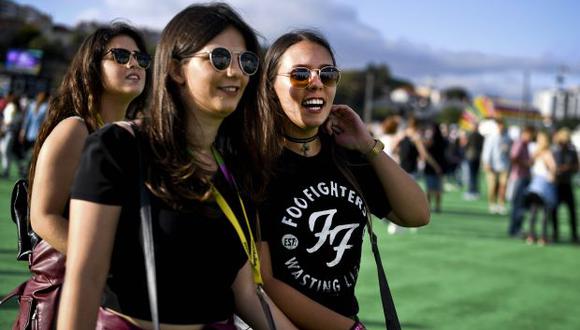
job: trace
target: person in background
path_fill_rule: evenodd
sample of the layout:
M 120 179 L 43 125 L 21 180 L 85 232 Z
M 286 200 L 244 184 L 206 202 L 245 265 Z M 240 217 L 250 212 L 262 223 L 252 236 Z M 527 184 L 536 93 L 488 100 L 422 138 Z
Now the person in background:
M 479 124 L 476 124 L 474 130 L 468 134 L 464 147 L 465 153 L 465 159 L 467 163 L 467 190 L 464 195 L 464 199 L 469 200 L 474 200 L 479 199 L 480 195 L 479 190 L 479 177 L 481 161 L 481 155 L 484 143 L 484 136 L 479 131 Z
M 18 95 L 11 92 L 6 95 L 6 102 L 7 102 L 2 114 L 2 121 L 0 127 L 1 132 L 0 143 L 1 171 L 0 176 L 8 180 L 10 172 L 10 166 L 15 155 L 14 150 L 14 146 L 16 142 L 23 119 L 23 112 L 20 107 Z
M 397 140 L 401 137 L 398 135 L 399 131 L 398 130 L 400 122 L 400 116 L 391 115 L 386 117 L 381 124 L 382 132 L 383 134 L 380 135 L 379 138 L 385 147 L 384 151 L 394 160 L 398 163 L 399 159 L 398 154 L 394 152 L 394 148 L 398 141 Z
M 511 201 L 511 206 L 510 219 L 508 229 L 508 235 L 511 237 L 518 237 L 521 231 L 526 209 L 524 202 L 524 195 L 529 184 L 531 176 L 530 169 L 532 165 L 532 161 L 529 151 L 529 143 L 533 140 L 534 130 L 533 126 L 525 126 L 522 131 L 519 140 L 515 141 L 511 148 L 510 155 L 511 166 L 510 179 L 513 189 Z
M 463 187 L 463 183 L 461 167 L 464 160 L 464 151 L 460 141 L 459 130 L 455 124 L 447 126 L 449 127 L 448 131 L 449 131 L 448 135 L 444 136 L 448 142 L 445 152 L 445 173 L 446 177 L 445 190 L 455 190 Z M 447 127 L 443 125 L 440 127 Z
M 510 163 L 510 151 L 512 142 L 507 132 L 504 120 L 500 118 L 496 118 L 496 131 L 490 134 L 485 140 L 482 152 L 482 161 L 484 169 L 486 173 L 488 202 L 489 210 L 491 214 L 506 214 L 507 212 L 505 205 L 506 200 L 505 195 Z
M 576 203 L 572 181 L 573 176 L 578 172 L 579 167 L 579 163 L 577 151 L 571 141 L 571 137 L 570 130 L 566 128 L 561 128 L 555 135 L 555 143 L 553 148 L 553 152 L 557 167 L 556 174 L 556 179 L 557 201 L 552 213 L 553 229 L 553 239 L 555 243 L 559 240 L 558 211 L 558 207 L 561 203 L 565 204 L 569 212 L 570 228 L 571 238 L 572 242 L 576 244 L 580 243 L 578 236 L 576 208 Z
M 557 169 L 553 155 L 550 149 L 550 139 L 548 134 L 544 132 L 538 132 L 536 139 L 536 146 L 532 156 L 533 162 L 531 170 L 532 178 L 525 195 L 525 205 L 530 209 L 530 229 L 526 241 L 529 244 L 537 243 L 542 246 L 548 244 L 547 231 L 548 224 L 551 220 L 552 212 L 557 200 L 556 189 L 554 182 Z M 542 224 L 542 233 L 540 237 L 537 236 L 536 224 L 538 211 L 543 213 Z
M 268 329 L 268 323 L 253 278 L 259 271 L 256 246 L 253 240 L 254 209 L 251 202 L 263 186 L 262 149 L 258 147 L 263 140 L 262 115 L 256 108 L 257 88 L 259 73 L 259 44 L 254 32 L 231 7 L 223 3 L 192 4 L 172 18 L 162 32 L 156 50 L 153 72 L 153 96 L 143 121 L 106 126 L 88 138 L 72 190 L 66 272 L 58 319 L 58 329 L 152 329 L 153 325 L 148 296 L 147 278 L 140 232 L 140 200 L 142 192 L 149 196 L 154 245 L 158 316 L 161 329 L 235 329 L 233 318 L 234 311 L 255 329 Z M 272 303 L 271 309 L 277 329 L 296 329 Z
M 49 95 L 47 91 L 41 91 L 36 94 L 35 100 L 27 105 L 24 116 L 24 120 L 19 135 L 19 143 L 21 144 L 24 160 L 23 165 L 20 169 L 20 174 L 24 177 L 30 168 L 31 156 L 32 158 L 31 151 L 40 132 L 40 130 L 46 116 L 48 107 Z
M 369 212 L 381 217 L 387 217 L 401 226 L 414 227 L 427 225 L 430 215 L 426 197 L 413 178 L 406 173 L 384 152 L 382 142 L 372 138 L 359 116 L 348 105 L 333 105 L 340 74 L 331 47 L 319 33 L 311 30 L 297 30 L 282 35 L 270 47 L 265 56 L 264 74 L 259 92 L 260 109 L 274 118 L 269 130 L 273 135 L 276 164 L 265 199 L 259 207 L 262 232 L 261 254 L 263 263 L 262 268 L 266 291 L 289 318 L 301 329 L 365 329 L 357 317 L 359 309 L 354 291 L 360 266 L 364 230 Z
M 417 120 L 413 117 L 409 117 L 406 123 L 406 127 L 400 139 L 398 139 L 393 152 L 398 153 L 401 168 L 404 170 L 416 180 L 419 174 L 418 161 L 420 159 L 431 165 L 438 175 L 442 175 L 443 171 L 441 167 L 429 153 L 426 148 L 418 128 Z
M 6 105 L 8 104 L 8 96 L 14 93 L 10 91 L 5 94 L 7 95 L 4 95 L 0 96 L 0 115 L 2 115 Z
M 427 192 L 426 192 L 428 201 L 433 210 L 439 214 L 441 211 L 441 202 L 443 190 L 443 173 L 445 173 L 446 165 L 446 150 L 449 142 L 443 137 L 440 127 L 437 123 L 432 123 L 428 132 L 429 132 L 425 143 L 427 151 L 438 165 L 439 168 L 432 166 L 428 161 L 425 165 L 424 173 Z

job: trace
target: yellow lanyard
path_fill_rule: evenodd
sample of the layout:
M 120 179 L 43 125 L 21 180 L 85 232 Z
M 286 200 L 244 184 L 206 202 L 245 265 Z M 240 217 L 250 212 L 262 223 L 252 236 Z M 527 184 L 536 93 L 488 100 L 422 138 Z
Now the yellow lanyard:
M 97 113 L 96 115 L 97 121 L 97 128 L 102 128 L 104 126 L 104 122 L 101 115 L 99 114 L 101 113 Z
M 239 238 L 250 263 L 251 264 L 254 281 L 259 286 L 263 285 L 263 282 L 260 271 L 260 264 L 257 249 L 243 201 L 235 184 L 235 182 L 229 182 L 236 191 L 249 234 L 249 245 L 245 234 L 242 229 L 241 225 L 233 211 L 223 196 L 213 184 L 211 186 L 211 191 L 219 207 L 230 222 L 234 228 Z M 223 172 L 225 166 L 224 161 L 214 148 L 214 156 Z M 224 175 L 227 179 L 231 178 L 226 169 Z

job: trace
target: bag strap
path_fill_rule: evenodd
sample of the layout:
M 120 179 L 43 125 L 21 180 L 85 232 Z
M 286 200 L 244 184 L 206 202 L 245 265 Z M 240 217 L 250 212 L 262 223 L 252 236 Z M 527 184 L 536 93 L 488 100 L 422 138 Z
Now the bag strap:
M 372 219 L 370 218 L 370 214 L 367 214 L 368 224 L 368 231 L 371 243 L 371 246 L 375 261 L 379 280 L 379 284 L 385 322 L 388 330 L 400 330 L 401 328 L 400 324 L 394 303 L 390 290 L 382 262 L 377 244 L 377 237 L 372 228 Z
M 401 328 L 395 306 L 381 259 L 377 243 L 377 237 L 374 232 L 372 226 L 372 218 L 369 210 L 366 215 L 367 217 L 367 227 L 371 243 L 371 247 L 374 257 L 376 265 L 379 282 L 380 293 L 386 327 L 389 330 L 400 330 Z M 353 174 L 346 164 L 346 159 L 338 155 L 334 144 L 331 144 L 331 154 L 334 162 L 339 170 L 353 186 L 363 200 L 364 205 L 368 205 L 364 196 L 361 188 Z
M 145 259 L 147 283 L 150 309 L 153 325 L 155 330 L 159 330 L 159 318 L 157 304 L 156 270 L 155 265 L 155 256 L 153 234 L 151 215 L 151 206 L 150 197 L 145 185 L 145 172 L 142 155 L 141 141 L 138 137 L 138 130 L 136 125 L 132 121 L 131 127 L 135 133 L 137 144 L 137 148 L 139 168 L 140 205 L 141 231 L 141 236 L 143 243 L 143 250 Z

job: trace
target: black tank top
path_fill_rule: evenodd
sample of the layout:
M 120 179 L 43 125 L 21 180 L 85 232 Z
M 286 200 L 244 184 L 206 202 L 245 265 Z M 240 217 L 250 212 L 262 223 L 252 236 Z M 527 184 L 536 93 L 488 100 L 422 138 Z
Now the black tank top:
M 417 172 L 417 161 L 419 154 L 417 149 L 415 145 L 407 135 L 400 141 L 399 145 L 399 149 L 400 165 L 405 171 L 409 173 L 413 173 Z

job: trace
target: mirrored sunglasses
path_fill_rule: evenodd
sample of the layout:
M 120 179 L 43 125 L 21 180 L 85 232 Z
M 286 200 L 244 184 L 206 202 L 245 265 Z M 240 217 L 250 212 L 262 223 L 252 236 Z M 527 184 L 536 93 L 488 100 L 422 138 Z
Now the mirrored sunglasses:
M 298 67 L 294 68 L 288 73 L 283 73 L 277 74 L 281 76 L 286 76 L 290 78 L 291 85 L 296 88 L 302 89 L 307 88 L 310 84 L 313 77 L 313 73 L 317 73 L 324 86 L 329 87 L 333 87 L 337 85 L 340 79 L 340 71 L 337 67 L 333 66 L 326 66 L 319 69 L 312 69 L 305 67 Z

